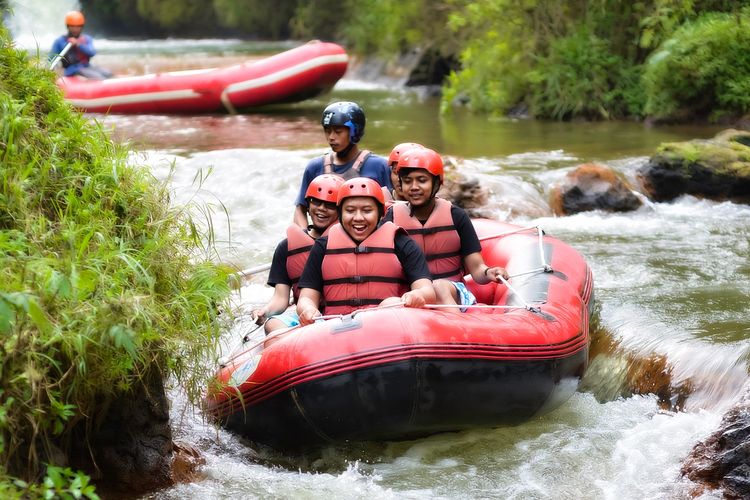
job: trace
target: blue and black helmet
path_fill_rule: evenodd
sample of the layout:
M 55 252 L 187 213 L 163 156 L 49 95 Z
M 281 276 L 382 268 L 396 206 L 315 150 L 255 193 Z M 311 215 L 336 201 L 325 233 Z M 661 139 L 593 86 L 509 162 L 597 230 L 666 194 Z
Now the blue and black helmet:
M 324 110 L 322 116 L 321 123 L 323 127 L 332 126 L 347 126 L 350 131 L 349 135 L 351 143 L 355 144 L 359 142 L 364 134 L 366 121 L 364 112 L 359 105 L 353 102 L 336 102 L 327 106 Z

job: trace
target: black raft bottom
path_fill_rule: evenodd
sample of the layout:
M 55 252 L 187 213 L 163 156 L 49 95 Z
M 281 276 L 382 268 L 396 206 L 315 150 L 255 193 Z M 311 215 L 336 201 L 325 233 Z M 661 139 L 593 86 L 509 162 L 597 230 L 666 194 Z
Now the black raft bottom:
M 569 398 L 575 391 L 586 365 L 588 351 L 584 350 L 567 359 L 527 361 L 412 359 L 347 372 L 301 384 L 229 416 L 224 426 L 258 442 L 285 449 L 301 449 L 332 442 L 410 439 L 436 433 L 474 428 L 517 424 L 554 408 Z

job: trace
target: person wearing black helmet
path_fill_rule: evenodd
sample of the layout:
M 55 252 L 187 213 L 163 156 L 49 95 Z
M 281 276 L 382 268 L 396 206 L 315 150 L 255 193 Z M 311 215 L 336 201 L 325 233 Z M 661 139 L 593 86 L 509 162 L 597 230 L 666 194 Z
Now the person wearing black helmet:
M 371 153 L 367 150 L 360 149 L 358 145 L 364 134 L 366 121 L 365 113 L 356 102 L 334 102 L 326 107 L 322 113 L 321 122 L 327 142 L 331 148 L 331 152 L 320 157 L 315 158 L 308 163 L 304 171 L 299 193 L 295 203 L 294 222 L 305 229 L 308 225 L 308 209 L 305 194 L 311 181 L 320 174 L 336 174 L 345 178 L 364 177 L 370 178 L 389 191 L 393 188 L 385 158 Z

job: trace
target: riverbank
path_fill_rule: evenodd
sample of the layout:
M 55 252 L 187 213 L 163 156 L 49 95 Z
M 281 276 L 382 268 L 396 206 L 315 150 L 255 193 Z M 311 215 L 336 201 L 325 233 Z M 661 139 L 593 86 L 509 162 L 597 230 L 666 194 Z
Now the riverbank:
M 32 65 L 25 52 L 14 49 L 7 31 L 0 27 L 0 89 L 2 161 L 0 203 L 0 269 L 0 331 L 5 339 L 0 349 L 3 359 L 0 383 L 3 399 L 0 426 L 0 491 L 31 496 L 72 494 L 88 481 L 83 472 L 111 487 L 135 491 L 169 483 L 172 446 L 162 379 L 171 374 L 192 398 L 200 393 L 204 379 L 203 358 L 222 332 L 217 308 L 228 297 L 227 269 L 213 264 L 210 223 L 193 218 L 194 208 L 171 206 L 168 185 L 157 181 L 146 167 L 130 164 L 127 149 L 112 142 L 103 130 L 66 106 L 50 72 Z M 158 434 L 164 445 L 153 447 Z

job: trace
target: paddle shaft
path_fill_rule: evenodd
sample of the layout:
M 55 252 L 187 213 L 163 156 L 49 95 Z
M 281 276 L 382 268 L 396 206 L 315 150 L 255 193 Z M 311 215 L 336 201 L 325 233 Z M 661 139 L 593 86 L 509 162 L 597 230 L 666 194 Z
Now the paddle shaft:
M 53 70 L 62 59 L 72 47 L 74 45 L 70 42 L 69 41 L 65 47 L 64 47 L 60 53 L 56 55 L 50 65 L 50 70 Z
M 271 263 L 266 263 L 260 265 L 245 269 L 234 274 L 236 274 L 239 278 L 242 278 L 258 273 L 271 269 Z

